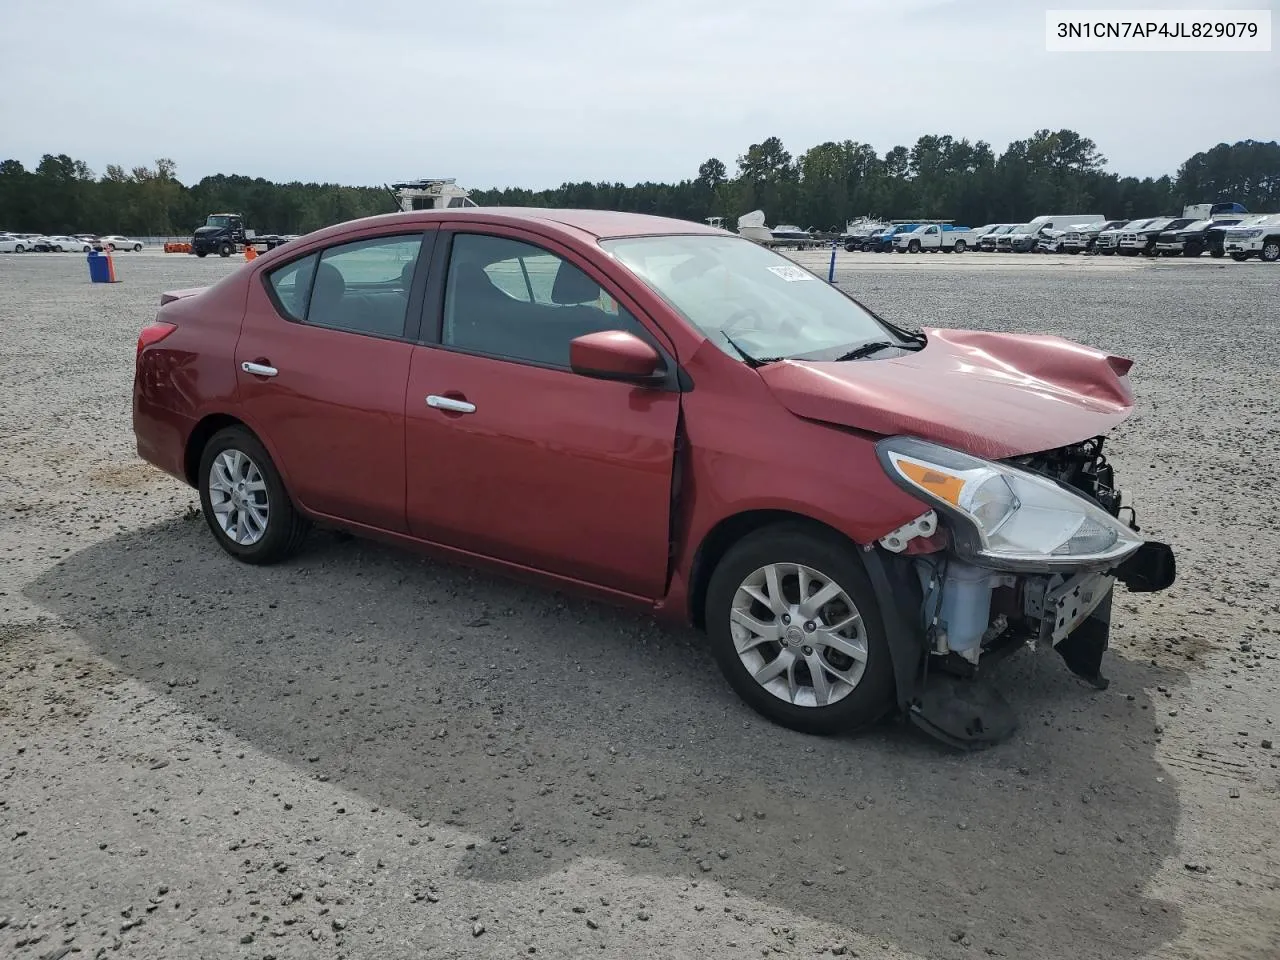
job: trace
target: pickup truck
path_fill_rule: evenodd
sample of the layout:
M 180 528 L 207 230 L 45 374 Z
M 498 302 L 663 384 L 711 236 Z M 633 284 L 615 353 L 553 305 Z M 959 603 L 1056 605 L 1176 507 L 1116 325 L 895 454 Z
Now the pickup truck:
M 1127 257 L 1147 253 L 1154 248 L 1155 238 L 1161 231 L 1178 228 L 1173 225 L 1178 222 L 1175 218 L 1159 217 L 1137 224 L 1126 225 L 1119 234 L 1117 245 L 1117 252 Z M 1183 220 L 1179 226 L 1186 226 L 1191 220 Z
M 995 252 L 998 248 L 998 243 L 1000 238 L 1007 235 L 1019 225 L 1012 224 L 1000 224 L 980 237 L 978 246 L 980 251 L 987 252 Z
M 937 223 L 933 224 L 921 224 L 910 232 L 894 234 L 894 248 L 896 252 L 903 253 L 937 252 L 938 251 L 963 253 L 970 244 L 971 240 L 969 228 Z
M 1058 242 L 1058 252 L 1076 255 L 1093 251 L 1100 235 L 1106 231 L 1118 230 L 1128 222 L 1120 219 L 1104 222 L 1072 226 L 1063 233 Z
M 1224 250 L 1236 261 L 1243 261 L 1257 255 L 1263 262 L 1274 263 L 1280 260 L 1280 214 L 1272 214 L 1251 222 L 1238 224 L 1226 231 L 1224 242 Z
M 1157 255 L 1198 257 L 1205 249 L 1210 249 L 1218 258 L 1223 255 L 1223 241 L 1225 230 L 1243 220 L 1242 216 L 1215 219 L 1199 219 L 1179 229 L 1175 228 L 1162 231 L 1156 236 L 1155 251 Z
M 909 232 L 915 229 L 919 224 L 911 223 L 909 224 L 899 224 L 887 228 L 878 235 L 870 238 L 864 248 L 870 252 L 893 252 L 896 236 L 901 233 Z

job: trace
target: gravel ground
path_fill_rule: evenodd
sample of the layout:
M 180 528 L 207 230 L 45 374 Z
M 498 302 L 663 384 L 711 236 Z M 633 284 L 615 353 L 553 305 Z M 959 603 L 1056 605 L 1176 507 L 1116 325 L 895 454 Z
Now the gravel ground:
M 1023 724 L 1012 742 L 961 757 L 894 725 L 854 738 L 812 739 L 762 723 L 723 684 L 698 636 L 596 605 L 331 534 L 316 534 L 298 560 L 270 570 L 239 566 L 217 549 L 195 511 L 196 497 L 135 458 L 128 410 L 134 336 L 166 288 L 207 283 L 237 263 L 149 253 L 116 256 L 120 285 L 90 285 L 80 256 L 0 256 L 0 786 L 0 955 L 279 958 L 845 955 L 875 958 L 1275 958 L 1280 945 L 1277 605 L 1280 493 L 1270 470 L 1280 453 L 1274 340 L 1279 269 L 1262 264 L 1137 264 L 1062 258 L 895 258 L 840 254 L 841 282 L 875 308 L 903 322 L 1059 333 L 1133 357 L 1139 411 L 1116 435 L 1113 457 L 1147 532 L 1179 550 L 1180 583 L 1156 597 L 1119 597 L 1105 692 L 1076 681 L 1052 654 L 1024 652 L 997 669 Z

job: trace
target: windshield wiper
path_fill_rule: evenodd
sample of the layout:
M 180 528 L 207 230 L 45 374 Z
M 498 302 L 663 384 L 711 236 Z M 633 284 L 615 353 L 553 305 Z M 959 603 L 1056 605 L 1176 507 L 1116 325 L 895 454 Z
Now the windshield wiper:
M 835 358 L 835 362 L 847 361 L 859 359 L 866 357 L 883 350 L 902 346 L 886 341 L 872 341 L 861 345 Z
M 786 358 L 780 357 L 766 357 L 762 358 L 753 356 L 745 350 L 728 334 L 724 330 L 719 330 L 720 334 L 751 368 L 757 368 L 767 364 L 777 362 Z

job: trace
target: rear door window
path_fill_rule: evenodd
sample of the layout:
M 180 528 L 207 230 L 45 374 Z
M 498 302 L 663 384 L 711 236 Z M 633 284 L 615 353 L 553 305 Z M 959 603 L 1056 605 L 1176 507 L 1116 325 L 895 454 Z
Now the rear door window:
M 334 246 L 277 268 L 268 275 L 267 280 L 277 307 L 289 319 L 307 324 L 366 335 L 399 338 L 404 336 L 408 302 L 423 240 L 422 234 L 372 238 Z

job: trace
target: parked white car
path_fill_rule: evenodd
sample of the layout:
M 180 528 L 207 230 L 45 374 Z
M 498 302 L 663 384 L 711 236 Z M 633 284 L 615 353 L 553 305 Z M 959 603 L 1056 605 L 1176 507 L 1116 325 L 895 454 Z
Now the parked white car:
M 70 236 L 50 236 L 48 239 L 52 245 L 52 249 L 56 252 L 89 252 L 92 248 L 88 242 L 79 238 Z
M 137 252 L 141 252 L 143 248 L 143 242 L 118 235 L 107 235 L 99 238 L 97 244 L 100 248 L 115 251 L 131 250 Z
M 1273 214 L 1247 224 L 1242 223 L 1228 230 L 1224 239 L 1224 249 L 1235 261 L 1243 261 L 1255 256 L 1265 262 L 1274 263 L 1280 261 L 1280 214 Z
M 0 253 L 21 253 L 35 250 L 37 238 L 33 235 L 24 234 L 5 234 L 0 236 Z

